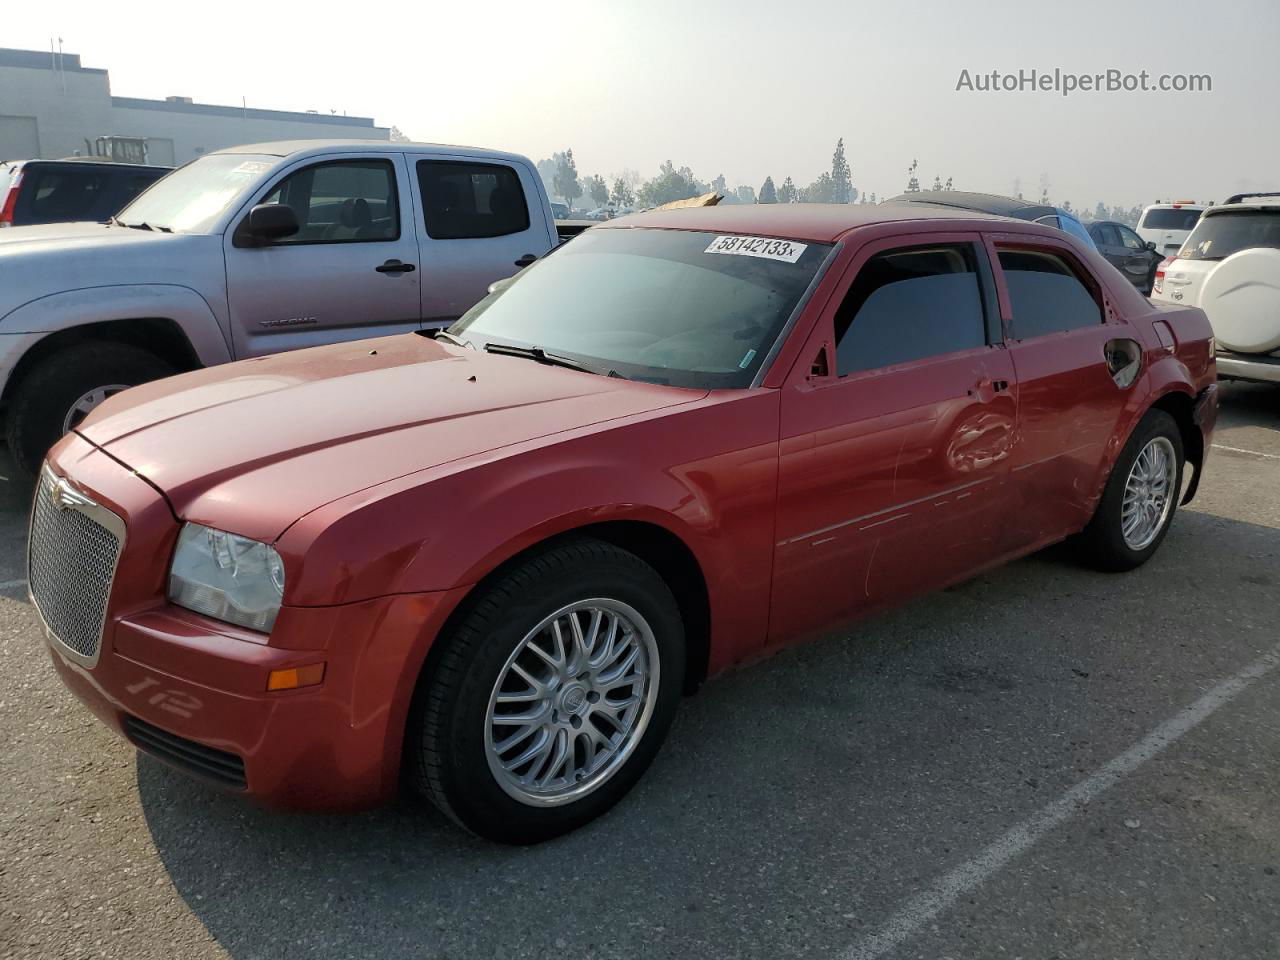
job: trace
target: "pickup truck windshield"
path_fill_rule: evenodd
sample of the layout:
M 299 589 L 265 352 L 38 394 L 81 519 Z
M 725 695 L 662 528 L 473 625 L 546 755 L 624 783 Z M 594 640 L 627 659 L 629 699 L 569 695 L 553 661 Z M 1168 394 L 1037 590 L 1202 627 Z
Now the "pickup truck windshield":
M 576 360 L 590 368 L 638 380 L 705 389 L 747 387 L 831 250 L 831 245 L 674 230 L 622 228 L 588 230 L 473 307 L 448 330 L 479 349 L 490 343 L 530 347 Z
M 1280 248 L 1280 209 L 1245 210 L 1217 213 L 1202 218 L 1177 255 L 1180 259 L 1203 260 L 1222 260 L 1235 253 L 1247 248 Z
M 156 229 L 167 228 L 176 232 L 207 233 L 216 223 L 229 204 L 247 188 L 259 181 L 279 161 L 279 157 L 245 154 L 211 154 L 184 165 L 161 179 L 141 194 L 117 215 L 117 219 L 126 224 L 145 223 Z

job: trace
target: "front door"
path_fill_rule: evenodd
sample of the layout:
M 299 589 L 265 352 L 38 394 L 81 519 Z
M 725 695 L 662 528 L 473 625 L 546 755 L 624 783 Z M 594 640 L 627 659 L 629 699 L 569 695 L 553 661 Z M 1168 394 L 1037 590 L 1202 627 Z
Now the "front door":
M 303 163 L 278 178 L 254 203 L 281 203 L 293 208 L 302 227 L 296 235 L 261 246 L 247 242 L 239 228 L 248 209 L 225 237 L 228 295 L 236 356 L 241 358 L 337 341 L 359 339 L 420 328 L 418 257 L 413 217 L 404 200 L 409 197 L 404 157 L 399 154 L 356 155 L 336 160 Z
M 880 241 L 860 253 L 800 360 L 804 367 L 783 387 L 779 492 L 771 630 L 772 642 L 821 628 L 907 596 L 959 579 L 994 558 L 999 548 L 996 532 L 1016 413 L 1014 370 L 1000 338 L 995 291 L 986 254 L 975 234 L 943 234 L 923 244 L 919 238 Z
M 995 238 L 992 247 L 1003 292 L 1009 350 L 1019 387 L 1017 442 L 1011 463 L 1010 504 L 1004 529 L 1010 551 L 1053 541 L 1085 526 L 1099 481 L 1099 470 L 1132 387 L 1118 385 L 1108 364 L 1108 345 L 1133 339 L 1133 330 L 1118 320 L 1107 321 L 1103 287 L 1066 244 L 1045 238 L 1010 235 Z

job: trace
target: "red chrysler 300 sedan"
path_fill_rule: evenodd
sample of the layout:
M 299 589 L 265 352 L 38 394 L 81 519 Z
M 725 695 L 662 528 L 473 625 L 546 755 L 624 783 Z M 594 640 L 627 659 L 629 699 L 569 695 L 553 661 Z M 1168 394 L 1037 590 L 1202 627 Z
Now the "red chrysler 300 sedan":
M 502 841 L 531 842 L 567 831 L 602 813 L 635 783 L 660 746 L 682 692 L 743 659 L 1073 536 L 1089 560 L 1112 571 L 1136 567 L 1154 553 L 1200 476 L 1217 408 L 1211 329 L 1200 310 L 1154 307 L 1093 251 L 1048 227 L 957 211 L 895 206 L 757 206 L 667 211 L 599 225 L 497 289 L 448 329 L 257 358 L 134 388 L 103 404 L 50 452 L 35 496 L 30 535 L 30 585 L 60 677 L 101 719 L 146 753 L 211 782 L 292 807 L 347 808 L 379 801 L 406 780 L 469 830 Z

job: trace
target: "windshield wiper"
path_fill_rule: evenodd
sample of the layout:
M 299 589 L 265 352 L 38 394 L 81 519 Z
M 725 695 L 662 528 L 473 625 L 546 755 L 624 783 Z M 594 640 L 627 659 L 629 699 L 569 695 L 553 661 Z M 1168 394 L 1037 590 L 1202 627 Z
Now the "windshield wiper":
M 432 339 L 440 340 L 442 339 L 461 347 L 468 348 L 473 348 L 470 343 L 461 339 L 444 328 L 433 331 Z
M 542 348 L 537 346 L 527 347 L 492 342 L 485 344 L 484 350 L 489 353 L 529 358 L 543 364 L 563 367 L 593 374 L 599 374 L 600 372 L 575 360 L 549 353 Z M 613 375 L 615 371 L 607 371 L 606 375 Z
M 134 229 L 167 233 L 172 233 L 172 228 L 163 226 L 153 226 L 145 222 L 131 223 L 127 223 L 121 220 L 114 215 L 109 222 L 119 226 Z

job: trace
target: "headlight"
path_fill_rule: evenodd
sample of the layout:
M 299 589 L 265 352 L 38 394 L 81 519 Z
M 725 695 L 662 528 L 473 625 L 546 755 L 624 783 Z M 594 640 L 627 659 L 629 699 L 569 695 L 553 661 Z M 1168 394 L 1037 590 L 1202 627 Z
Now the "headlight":
M 284 567 L 278 554 L 270 545 L 197 524 L 187 522 L 180 532 L 169 576 L 168 596 L 171 602 L 210 617 L 264 632 L 272 630 L 281 602 L 284 585 Z

